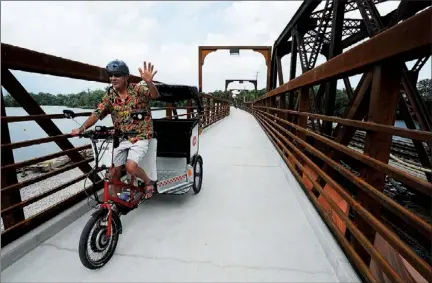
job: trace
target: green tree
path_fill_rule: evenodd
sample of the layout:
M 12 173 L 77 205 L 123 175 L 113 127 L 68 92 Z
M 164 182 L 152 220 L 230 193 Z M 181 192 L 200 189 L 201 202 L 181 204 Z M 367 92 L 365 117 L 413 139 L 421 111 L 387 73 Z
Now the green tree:
M 429 115 L 431 115 L 432 113 L 432 80 L 430 79 L 423 79 L 417 83 L 417 88 L 420 96 L 424 102 L 427 110 L 429 111 Z

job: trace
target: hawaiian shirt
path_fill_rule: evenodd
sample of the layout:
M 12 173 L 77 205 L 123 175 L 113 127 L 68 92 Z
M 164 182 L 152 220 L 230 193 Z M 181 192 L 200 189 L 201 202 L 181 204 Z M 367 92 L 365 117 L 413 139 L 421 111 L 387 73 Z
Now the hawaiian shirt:
M 98 119 L 103 120 L 109 113 L 112 116 L 114 127 L 121 132 L 130 131 L 136 131 L 139 133 L 135 136 L 131 136 L 128 138 L 130 142 L 134 143 L 139 140 L 146 139 L 151 139 L 153 134 L 153 125 L 150 107 L 149 108 L 150 93 L 149 89 L 143 80 L 134 86 L 129 85 L 127 89 L 128 94 L 123 101 L 117 92 L 111 87 L 104 96 L 94 112 Z M 142 111 L 146 110 L 147 114 L 143 120 L 135 120 L 131 118 L 131 113 L 134 111 Z

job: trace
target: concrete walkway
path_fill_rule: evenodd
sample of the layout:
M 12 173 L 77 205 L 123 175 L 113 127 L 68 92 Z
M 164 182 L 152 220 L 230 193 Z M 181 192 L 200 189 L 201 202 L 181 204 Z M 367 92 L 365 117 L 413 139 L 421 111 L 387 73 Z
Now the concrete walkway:
M 158 196 L 122 218 L 124 231 L 119 240 L 115 255 L 105 267 L 99 270 L 91 271 L 82 266 L 77 251 L 80 234 L 89 217 L 88 213 L 20 259 L 1 273 L 1 282 L 189 282 L 193 281 L 294 282 L 336 282 L 359 281 L 352 269 L 311 205 L 271 143 L 254 118 L 246 112 L 232 108 L 231 115 L 203 132 L 200 141 L 200 152 L 204 161 L 204 175 L 202 191 L 197 195 L 190 193 L 180 196 Z

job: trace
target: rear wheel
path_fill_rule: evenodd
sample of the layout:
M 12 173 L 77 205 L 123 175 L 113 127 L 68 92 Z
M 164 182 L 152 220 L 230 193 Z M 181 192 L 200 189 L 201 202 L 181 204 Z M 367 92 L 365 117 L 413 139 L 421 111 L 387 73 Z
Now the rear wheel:
M 110 260 L 113 255 L 118 242 L 119 234 L 119 226 L 115 218 L 117 215 L 113 216 L 111 223 L 111 236 L 107 238 L 106 234 L 108 218 L 108 211 L 104 209 L 104 210 L 98 212 L 91 217 L 85 226 L 82 232 L 79 243 L 79 256 L 83 265 L 89 269 L 97 269 L 102 267 Z M 95 256 L 91 257 L 94 252 Z M 116 214 L 113 210 L 112 214 Z
M 194 176 L 193 191 L 197 194 L 200 192 L 202 184 L 203 172 L 203 161 L 201 156 L 199 154 L 196 158 L 194 166 Z

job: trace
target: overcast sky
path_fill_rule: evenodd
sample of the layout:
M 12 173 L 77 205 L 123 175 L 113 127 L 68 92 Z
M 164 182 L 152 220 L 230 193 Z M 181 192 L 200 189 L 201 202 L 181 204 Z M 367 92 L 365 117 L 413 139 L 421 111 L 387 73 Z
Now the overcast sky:
M 168 83 L 198 85 L 198 45 L 272 45 L 303 1 L 259 2 L 204 1 L 200 2 L 113 2 L 109 1 L 93 2 L 67 2 L 59 1 L 39 2 L 9 1 L 1 3 L 1 42 L 103 67 L 109 61 L 117 58 L 126 61 L 132 73 L 137 75 L 139 66 L 146 60 L 153 62 L 158 72 L 155 79 Z M 207 92 L 219 89 L 224 89 L 225 79 L 255 79 L 258 72 L 258 88 L 265 88 L 266 68 L 263 56 L 252 51 L 243 51 L 239 57 L 229 56 L 228 51 L 219 51 L 206 56 L 203 72 L 203 91 Z M 13 71 L 27 90 L 33 92 L 74 93 L 88 89 L 102 88 L 105 84 Z M 380 14 L 384 15 L 398 5 L 398 1 L 390 1 L 379 5 Z M 431 78 L 430 59 L 420 74 L 420 78 Z M 283 59 L 285 82 L 289 73 L 289 55 Z M 231 83 L 230 88 L 253 88 L 251 84 Z M 318 64 L 323 63 L 320 57 Z

